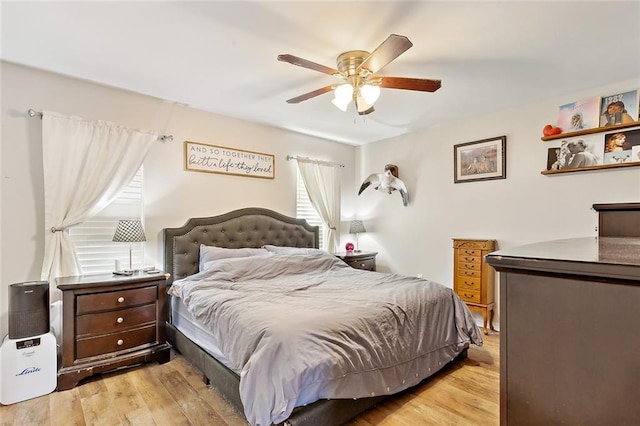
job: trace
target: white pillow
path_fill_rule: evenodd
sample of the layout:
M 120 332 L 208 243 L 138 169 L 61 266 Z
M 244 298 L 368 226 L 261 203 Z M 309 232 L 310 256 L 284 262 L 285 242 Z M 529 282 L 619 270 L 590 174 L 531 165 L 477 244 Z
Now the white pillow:
M 269 252 L 262 248 L 243 248 L 235 249 L 223 248 L 201 244 L 199 256 L 199 270 L 202 271 L 206 269 L 205 265 L 212 261 L 216 260 L 232 258 L 237 258 L 268 254 Z
M 319 249 L 313 248 L 284 247 L 280 246 L 270 245 L 263 245 L 262 248 L 270 252 L 278 254 L 311 254 L 321 252 L 325 252 Z

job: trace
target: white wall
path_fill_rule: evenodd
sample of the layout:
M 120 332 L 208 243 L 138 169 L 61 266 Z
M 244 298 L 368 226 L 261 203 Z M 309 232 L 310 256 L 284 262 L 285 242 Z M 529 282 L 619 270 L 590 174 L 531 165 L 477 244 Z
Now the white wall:
M 596 235 L 597 215 L 590 207 L 595 203 L 640 202 L 640 169 L 636 167 L 546 175 L 539 173 L 546 168 L 547 150 L 554 143 L 540 141 L 544 124 L 555 123 L 559 105 L 592 96 L 600 96 L 640 88 L 640 78 L 567 95 L 533 104 L 426 130 L 422 132 L 359 147 L 356 181 L 357 186 L 371 173 L 382 171 L 386 163 L 399 165 L 399 175 L 408 187 L 410 202 L 406 208 L 402 206 L 399 194 L 386 195 L 367 189 L 357 200 L 357 213 L 364 222 L 368 232 L 359 237 L 360 248 L 378 250 L 378 269 L 412 275 L 420 274 L 449 286 L 453 286 L 453 261 L 452 238 L 484 238 L 497 240 L 499 249 L 545 240 Z M 507 179 L 453 184 L 453 145 L 502 135 L 507 135 Z M 496 291 L 500 297 L 496 278 Z M 605 138 L 600 133 L 596 138 Z
M 150 97 L 11 64 L 0 61 L 2 105 L 0 216 L 1 243 L 0 250 L 0 337 L 7 333 L 7 301 L 8 287 L 11 283 L 40 279 L 44 234 L 42 150 L 41 121 L 37 118 L 29 118 L 26 111 L 30 108 L 115 122 L 125 125 L 173 135 L 175 141 L 155 146 L 144 163 L 145 170 L 144 187 L 147 244 L 145 264 L 162 265 L 161 228 L 180 226 L 190 217 L 217 215 L 238 208 L 255 206 L 269 208 L 295 217 L 296 164 L 286 160 L 286 155 L 298 155 L 339 162 L 346 165 L 342 170 L 342 204 L 346 222 L 353 211 L 355 147 L 203 112 Z M 275 176 L 273 180 L 184 171 L 184 140 L 275 154 Z
M 2 114 L 0 210 L 0 335 L 7 333 L 7 286 L 12 283 L 40 278 L 44 234 L 41 131 L 40 121 L 25 114 L 29 108 L 110 121 L 173 135 L 175 141 L 155 146 L 145 162 L 145 205 L 147 241 L 147 264 L 162 265 L 161 228 L 182 225 L 188 217 L 212 215 L 247 206 L 265 207 L 295 216 L 295 164 L 284 160 L 289 153 L 345 163 L 342 173 L 342 246 L 354 236 L 347 234 L 348 221 L 355 216 L 364 220 L 368 232 L 359 236 L 360 249 L 378 251 L 378 269 L 412 275 L 419 274 L 452 287 L 453 271 L 452 238 L 494 238 L 502 248 L 551 239 L 595 235 L 596 215 L 591 209 L 593 203 L 631 202 L 640 200 L 640 167 L 543 176 L 549 143 L 540 140 L 542 126 L 555 121 L 558 106 L 584 97 L 602 95 L 640 87 L 640 78 L 540 102 L 357 148 L 199 111 L 182 105 L 11 64 L 0 61 Z M 270 180 L 192 172 L 183 170 L 183 142 L 187 140 L 269 153 L 276 155 L 276 179 Z M 507 135 L 507 179 L 453 184 L 453 145 L 502 135 Z M 387 196 L 368 189 L 359 198 L 356 191 L 367 174 L 380 171 L 387 162 L 397 164 L 410 193 L 410 206 L 403 207 L 398 194 Z

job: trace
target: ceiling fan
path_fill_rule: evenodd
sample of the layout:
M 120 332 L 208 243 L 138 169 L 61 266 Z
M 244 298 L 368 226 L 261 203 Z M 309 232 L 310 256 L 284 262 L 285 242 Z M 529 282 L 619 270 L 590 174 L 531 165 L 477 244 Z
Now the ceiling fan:
M 329 67 L 289 54 L 278 55 L 278 60 L 341 78 L 343 82 L 326 86 L 287 100 L 287 103 L 298 103 L 334 90 L 334 105 L 345 112 L 352 99 L 359 115 L 365 115 L 374 111 L 373 105 L 378 98 L 381 88 L 387 88 L 431 92 L 438 90 L 441 86 L 441 80 L 399 77 L 379 76 L 375 74 L 407 50 L 413 45 L 406 36 L 392 34 L 371 53 L 360 50 L 353 50 L 342 53 L 337 57 L 337 69 Z

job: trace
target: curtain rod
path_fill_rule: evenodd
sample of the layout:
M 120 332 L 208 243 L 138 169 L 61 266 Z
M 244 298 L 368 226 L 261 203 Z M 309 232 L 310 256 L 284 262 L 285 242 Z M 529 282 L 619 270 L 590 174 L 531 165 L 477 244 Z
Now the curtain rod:
M 43 116 L 43 112 L 36 111 L 33 109 L 28 109 L 27 113 L 28 113 L 29 117 L 33 117 L 38 116 L 41 120 Z M 169 141 L 169 142 L 173 141 L 173 135 L 158 135 L 158 140 L 164 143 L 165 142 Z
M 316 160 L 305 157 L 299 157 L 288 155 L 287 155 L 286 159 L 289 160 L 298 160 L 320 164 L 331 166 L 333 166 L 343 168 L 346 166 L 344 165 L 336 162 L 320 160 Z

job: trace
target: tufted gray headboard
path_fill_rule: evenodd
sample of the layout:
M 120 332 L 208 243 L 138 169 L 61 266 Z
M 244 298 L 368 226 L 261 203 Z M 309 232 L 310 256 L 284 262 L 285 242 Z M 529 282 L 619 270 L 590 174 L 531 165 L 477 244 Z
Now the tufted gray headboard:
M 169 284 L 175 280 L 180 279 L 198 272 L 199 254 L 200 244 L 228 248 L 256 248 L 267 244 L 280 246 L 314 248 L 319 248 L 319 228 L 308 224 L 305 220 L 289 217 L 271 210 L 260 208 L 245 208 L 226 213 L 218 216 L 202 218 L 192 218 L 187 221 L 184 226 L 177 228 L 164 228 L 163 233 L 164 257 L 164 270 L 170 273 Z

